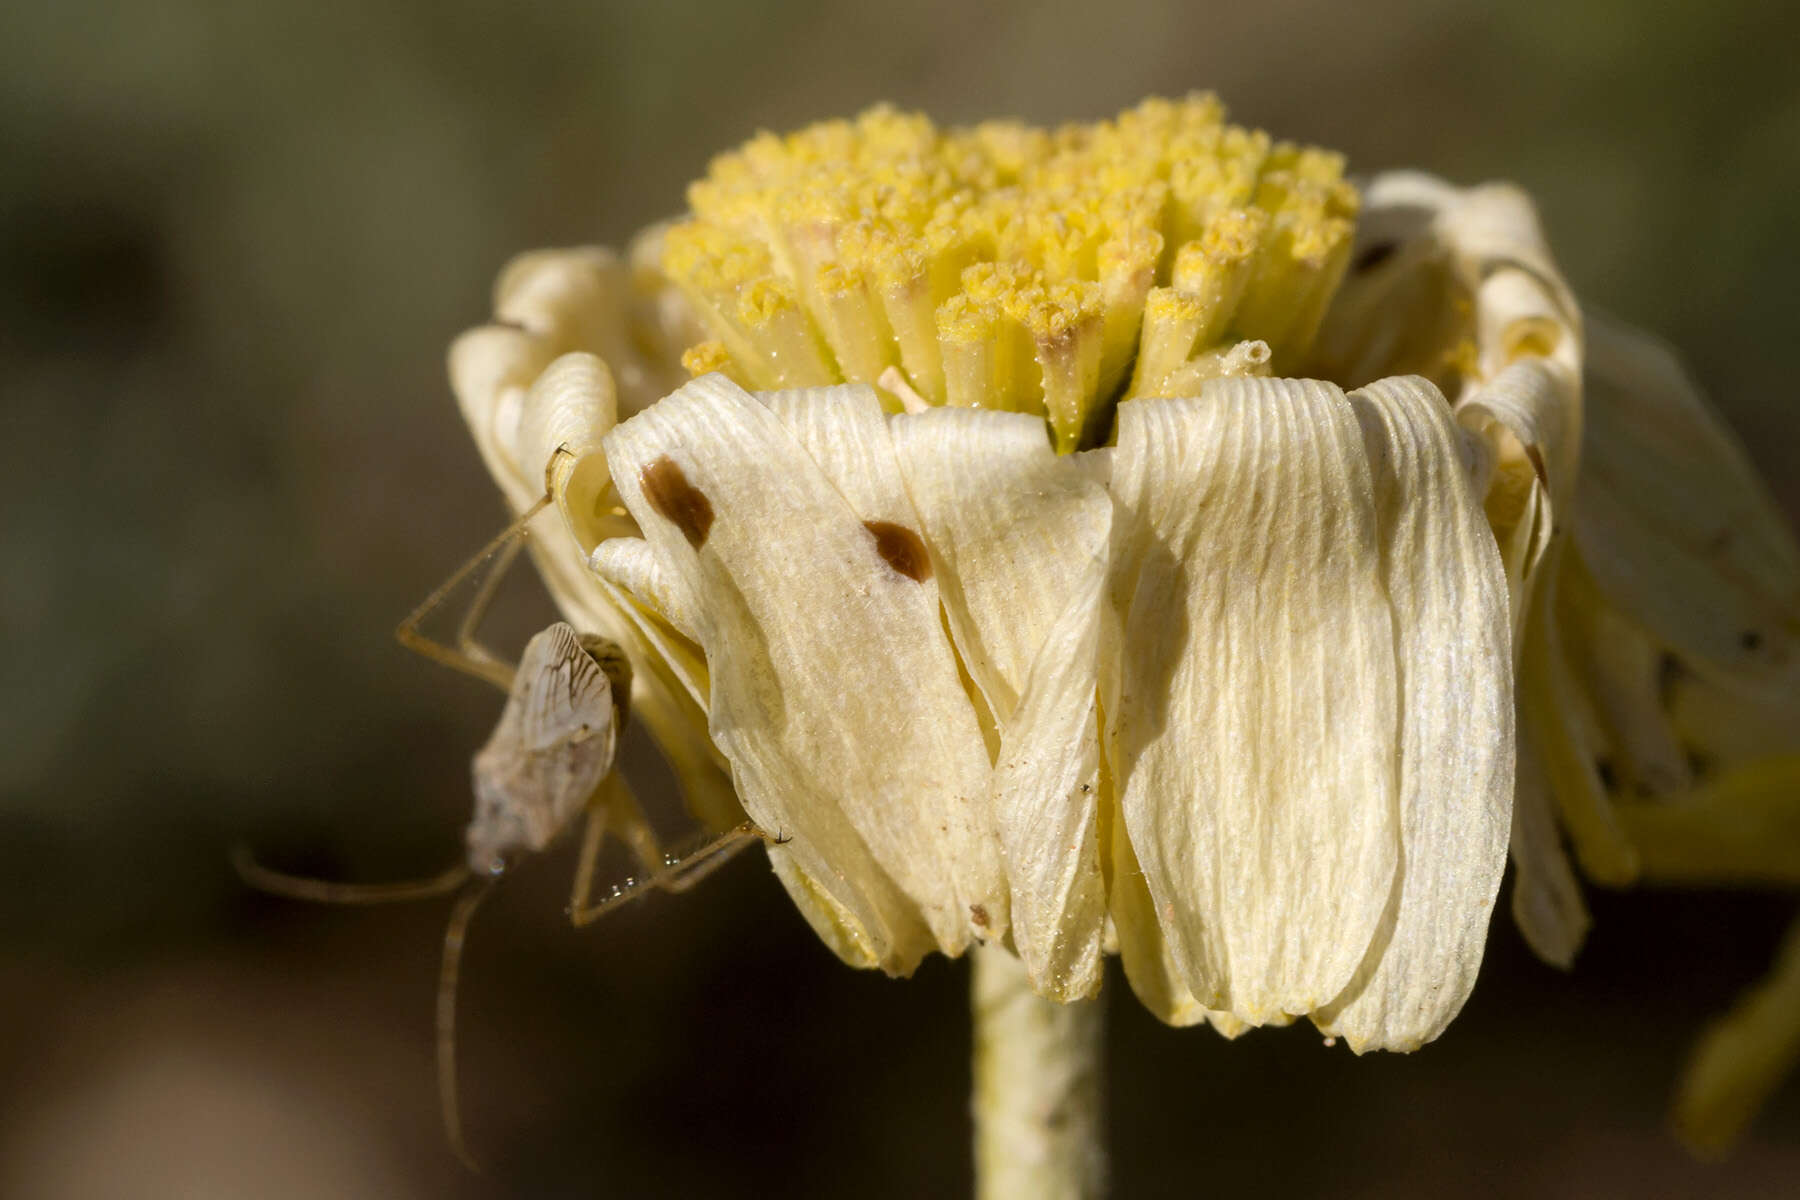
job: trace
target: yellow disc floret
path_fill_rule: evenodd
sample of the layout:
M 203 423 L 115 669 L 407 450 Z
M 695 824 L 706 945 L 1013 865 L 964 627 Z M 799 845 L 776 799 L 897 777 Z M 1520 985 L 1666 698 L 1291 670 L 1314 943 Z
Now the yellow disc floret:
M 1204 93 L 1178 101 L 1150 99 L 1110 121 L 1046 131 L 1007 120 L 941 132 L 927 118 L 883 107 L 781 136 L 765 133 L 712 162 L 707 177 L 689 187 L 692 216 L 667 231 L 662 267 L 703 319 L 713 338 L 683 357 L 690 370 L 722 370 L 759 389 L 903 379 L 909 399 L 1040 413 L 1064 452 L 1105 440 L 1118 400 L 1194 386 L 1211 374 L 1291 368 L 1304 356 L 1347 263 L 1357 202 L 1338 155 L 1227 125 L 1220 102 Z

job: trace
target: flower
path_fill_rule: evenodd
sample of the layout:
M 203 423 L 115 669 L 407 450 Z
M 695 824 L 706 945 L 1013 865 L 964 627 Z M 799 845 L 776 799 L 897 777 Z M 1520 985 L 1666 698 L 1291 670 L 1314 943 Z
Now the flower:
M 464 335 L 451 354 L 455 389 L 489 468 L 520 512 L 549 490 L 562 517 L 540 521 L 536 560 L 569 619 L 623 643 L 637 666 L 632 704 L 665 747 L 697 812 L 723 828 L 737 804 L 775 836 L 769 859 L 804 916 L 844 960 L 904 975 L 926 954 L 992 941 L 1018 953 L 1039 993 L 1061 1001 L 1091 995 L 1113 950 L 1145 1005 L 1172 1024 L 1209 1021 L 1227 1034 L 1304 1015 L 1357 1048 L 1411 1049 L 1441 1033 L 1471 990 L 1510 840 L 1519 871 L 1513 909 L 1540 953 L 1567 962 L 1586 922 L 1558 826 L 1598 881 L 1630 879 L 1633 841 L 1598 762 L 1596 709 L 1619 712 L 1615 782 L 1687 785 L 1641 731 L 1646 645 L 1719 650 L 1713 627 L 1642 625 L 1644 547 L 1691 533 L 1676 516 L 1633 526 L 1604 500 L 1642 501 L 1629 428 L 1599 482 L 1583 474 L 1583 322 L 1522 192 L 1501 185 L 1461 189 L 1406 171 L 1350 186 L 1337 156 L 1226 125 L 1214 98 L 1194 96 L 1051 132 L 1002 121 L 951 132 L 889 109 L 751 141 L 689 189 L 690 217 L 641 234 L 625 260 L 596 249 L 526 255 L 500 276 L 495 325 Z M 1597 346 L 1667 382 L 1607 324 Z M 1786 617 L 1755 625 L 1785 655 Z
M 1665 346 L 1601 313 L 1587 320 L 1581 401 L 1532 434 L 1524 421 L 1512 425 L 1522 447 L 1539 446 L 1550 511 L 1528 522 L 1508 514 L 1519 489 L 1500 478 L 1488 493 L 1487 508 L 1503 547 L 1541 538 L 1534 568 L 1512 572 L 1515 607 L 1522 617 L 1518 674 L 1518 777 L 1511 848 L 1516 868 L 1511 910 L 1528 942 L 1544 960 L 1567 967 L 1580 948 L 1590 922 L 1564 836 L 1583 875 L 1607 887 L 1647 883 L 1794 887 L 1800 876 L 1800 547 L 1742 448 Z M 1385 177 L 1371 189 L 1369 228 L 1382 208 L 1413 208 L 1380 243 L 1391 268 L 1351 276 L 1339 297 L 1325 340 L 1345 334 L 1337 365 L 1351 374 L 1408 369 L 1441 332 L 1409 347 L 1403 334 L 1369 359 L 1347 363 L 1387 306 L 1408 312 L 1402 327 L 1424 330 L 1462 304 L 1443 305 L 1466 234 L 1448 228 L 1465 197 L 1426 180 Z M 1798 923 L 1767 982 L 1710 1030 L 1695 1049 L 1676 1101 L 1676 1129 L 1696 1150 L 1715 1154 L 1730 1146 L 1800 1051 Z M 1379 194 L 1396 183 L 1415 200 L 1389 205 Z M 1543 262 L 1521 267 L 1550 280 Z M 1464 287 L 1480 274 L 1463 268 Z

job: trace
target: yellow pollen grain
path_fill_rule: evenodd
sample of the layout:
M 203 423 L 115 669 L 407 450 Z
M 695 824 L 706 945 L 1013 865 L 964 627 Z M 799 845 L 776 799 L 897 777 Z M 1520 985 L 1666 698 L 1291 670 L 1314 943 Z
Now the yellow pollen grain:
M 731 357 L 722 342 L 715 340 L 706 340 L 690 347 L 681 355 L 681 366 L 694 378 L 710 373 L 719 372 L 729 375 L 733 374 Z

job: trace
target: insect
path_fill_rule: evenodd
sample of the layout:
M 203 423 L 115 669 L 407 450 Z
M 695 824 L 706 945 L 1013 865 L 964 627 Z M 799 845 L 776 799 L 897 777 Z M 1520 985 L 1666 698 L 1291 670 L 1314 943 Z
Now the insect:
M 292 875 L 262 866 L 243 845 L 233 852 L 233 864 L 246 884 L 266 892 L 313 902 L 356 905 L 415 900 L 457 894 L 444 933 L 436 1003 L 437 1068 L 443 1123 L 454 1153 L 472 1169 L 480 1169 L 462 1134 L 455 1054 L 457 984 L 467 929 L 483 897 L 518 861 L 548 848 L 586 816 L 567 913 L 578 928 L 652 888 L 682 892 L 764 834 L 749 822 L 721 834 L 708 833 L 672 851 L 664 849 L 632 791 L 613 765 L 628 716 L 632 667 L 619 647 L 602 637 L 578 634 L 568 623 L 555 622 L 529 640 L 515 668 L 478 641 L 479 624 L 547 496 L 463 565 L 404 620 L 396 632 L 402 644 L 445 665 L 489 681 L 507 692 L 507 701 L 493 732 L 471 761 L 475 809 L 465 834 L 467 859 L 428 879 L 372 884 L 343 883 Z M 426 618 L 482 568 L 486 568 L 451 646 L 433 641 L 421 631 Z M 622 840 L 644 871 L 594 898 L 598 854 L 609 830 Z

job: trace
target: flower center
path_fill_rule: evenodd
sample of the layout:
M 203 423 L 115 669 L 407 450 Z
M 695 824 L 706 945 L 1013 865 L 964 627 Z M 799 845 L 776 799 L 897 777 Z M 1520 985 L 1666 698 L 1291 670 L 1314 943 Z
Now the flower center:
M 715 161 L 688 193 L 693 216 L 667 232 L 662 265 L 714 335 L 683 355 L 693 374 L 721 369 L 752 389 L 813 386 L 849 381 L 882 383 L 893 403 L 979 406 L 1041 413 L 1064 452 L 1105 439 L 1117 400 L 1190 390 L 1206 377 L 1280 369 L 1302 360 L 1347 263 L 1358 197 L 1342 177 L 1342 156 L 1225 124 L 1223 107 L 1209 94 L 1176 101 L 1150 99 L 1112 121 L 1044 130 L 1005 120 L 941 132 L 927 118 L 882 107 L 783 136 L 764 133 Z

